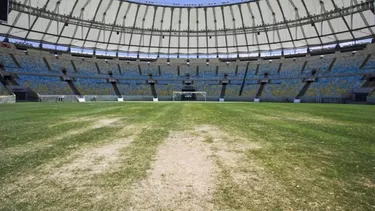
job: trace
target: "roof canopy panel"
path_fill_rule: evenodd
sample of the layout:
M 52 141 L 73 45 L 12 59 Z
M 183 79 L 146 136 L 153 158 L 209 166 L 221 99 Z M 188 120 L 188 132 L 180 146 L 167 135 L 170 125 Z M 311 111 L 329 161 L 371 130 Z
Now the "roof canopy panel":
M 137 53 L 195 53 L 200 54 L 217 53 L 249 53 L 253 51 L 285 49 L 330 44 L 373 37 L 375 25 L 374 18 L 374 0 L 315 0 L 231 0 L 225 1 L 203 0 L 192 0 L 187 3 L 175 0 L 153 0 L 149 1 L 139 0 L 126 1 L 122 0 L 25 0 L 21 2 L 10 0 L 11 10 L 8 23 L 0 26 L 0 35 L 38 41 L 59 45 L 67 45 L 80 48 L 93 48 L 103 50 L 131 51 Z

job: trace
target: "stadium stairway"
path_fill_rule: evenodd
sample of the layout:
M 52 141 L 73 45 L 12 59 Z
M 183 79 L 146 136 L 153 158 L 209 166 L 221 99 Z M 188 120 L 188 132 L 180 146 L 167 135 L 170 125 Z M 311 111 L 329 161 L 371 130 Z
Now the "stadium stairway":
M 14 94 L 10 88 L 8 87 L 7 86 L 7 81 L 6 83 L 5 79 L 1 73 L 0 76 L 0 95 L 12 95 Z
M 315 76 L 317 72 L 313 71 L 311 74 L 311 77 L 313 78 L 306 78 L 302 81 L 306 83 L 305 84 L 299 92 L 295 98 L 295 99 L 300 100 L 307 92 L 311 85 L 311 84 L 315 82 Z M 330 66 L 331 70 L 335 61 L 336 63 L 336 60 L 335 60 L 331 62 Z
M 3 94 L 10 95 L 15 95 L 17 101 L 38 101 L 39 98 L 37 93 L 32 89 L 29 87 L 23 87 L 16 81 L 16 77 L 17 77 L 15 74 L 4 71 L 3 71 L 1 72 L 0 73 L 0 95 L 5 95 Z
M 302 98 L 306 93 L 310 87 L 313 82 L 309 81 L 306 81 L 304 86 L 303 87 L 300 91 L 295 98 L 295 99 L 299 99 L 298 100 Z
M 51 72 L 52 71 L 51 66 L 45 57 L 43 57 L 43 60 L 49 72 L 50 71 Z
M 10 56 L 16 66 L 19 68 L 21 67 L 20 63 L 18 61 L 14 55 L 14 54 L 11 53 Z
M 73 93 L 79 97 L 82 97 L 82 95 L 80 91 L 79 91 L 75 85 L 72 80 L 68 80 L 65 82 L 67 82 L 70 88 L 73 92 Z
M 260 99 L 260 98 L 262 95 L 264 89 L 266 85 L 266 83 L 261 83 L 256 94 L 255 99 Z

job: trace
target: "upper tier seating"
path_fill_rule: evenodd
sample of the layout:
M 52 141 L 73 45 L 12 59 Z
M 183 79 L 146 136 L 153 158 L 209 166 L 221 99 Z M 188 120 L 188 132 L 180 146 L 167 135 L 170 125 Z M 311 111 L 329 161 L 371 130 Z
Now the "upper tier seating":
M 17 68 L 17 66 L 14 62 L 10 55 L 11 54 L 0 52 L 0 64 L 3 64 L 4 65 L 6 69 L 10 69 Z
M 88 76 L 98 74 L 98 70 L 96 66 L 95 62 L 91 61 L 81 60 L 76 60 L 74 61 L 73 61 L 76 67 L 78 72 L 77 74 L 82 75 Z
M 157 76 L 159 75 L 158 66 L 154 64 L 141 63 L 140 66 L 142 75 L 146 75 L 146 76 L 150 74 L 154 75 L 152 76 Z
M 281 77 L 292 77 L 301 76 L 301 71 L 303 67 L 304 63 L 303 61 L 299 61 L 299 60 L 294 61 L 291 59 L 289 59 L 284 61 L 280 70 L 279 75 Z
M 217 76 L 220 78 L 221 78 L 226 74 L 231 77 L 234 77 L 236 74 L 236 69 L 237 65 L 235 63 L 231 63 L 226 65 L 225 64 L 219 65 L 218 68 L 218 72 Z M 211 66 L 214 67 L 213 69 L 215 72 L 216 68 L 217 67 L 212 64 Z
M 117 75 L 121 74 L 119 72 L 118 65 L 112 61 L 110 60 L 106 62 L 105 60 L 99 59 L 101 60 L 97 60 L 98 68 L 99 66 L 100 72 L 101 74 L 108 75 L 109 72 L 112 72 L 113 75 Z
M 21 67 L 18 71 L 24 72 L 39 73 L 48 73 L 49 71 L 46 64 L 43 59 L 42 57 L 32 55 L 16 54 L 15 53 L 15 57 L 21 66 Z
M 242 79 L 245 75 L 246 70 L 247 66 L 247 63 L 245 62 L 241 62 L 239 63 L 238 64 L 237 73 L 236 78 L 238 78 Z
M 267 73 L 270 75 L 276 75 L 278 74 L 278 70 L 280 65 L 280 63 L 270 63 L 268 64 L 262 64 L 259 66 L 258 75 L 259 76 L 261 76 Z
M 312 74 L 310 73 L 314 70 L 315 70 L 320 73 L 324 73 L 328 72 L 329 67 L 332 62 L 333 59 L 325 58 L 318 58 L 320 59 L 314 58 L 313 60 L 309 60 L 307 63 L 306 67 L 303 72 L 302 74 L 308 76 Z
M 186 74 L 191 74 L 189 75 L 193 77 L 197 75 L 197 68 L 196 66 L 184 65 L 179 65 L 180 75 L 181 76 L 186 76 Z
M 258 65 L 253 63 L 250 63 L 248 67 L 247 76 L 247 78 L 254 78 L 254 77 L 258 78 L 259 76 L 256 75 L 256 72 Z
M 213 65 L 207 65 L 201 64 L 203 65 L 199 66 L 199 76 L 203 78 L 212 78 L 217 76 L 216 74 L 216 70 L 217 66 Z M 217 75 L 220 77 L 221 77 L 224 75 L 222 74 Z
M 51 68 L 51 70 L 52 72 L 61 73 L 64 68 L 67 72 L 68 73 L 75 73 L 75 71 L 70 60 L 63 59 L 59 58 L 55 58 L 49 57 L 51 58 L 47 58 L 47 60 Z
M 130 63 L 125 62 L 121 62 L 120 65 L 120 66 L 122 73 L 123 76 L 132 77 L 138 77 L 139 79 L 140 75 L 138 65 L 139 64 L 128 62 Z
M 372 54 L 370 58 L 363 69 L 364 72 L 375 72 L 375 54 Z
M 165 66 L 160 66 L 161 72 L 161 77 L 164 78 L 169 78 L 173 77 L 173 78 L 177 77 L 177 66 L 173 65 L 163 65 Z

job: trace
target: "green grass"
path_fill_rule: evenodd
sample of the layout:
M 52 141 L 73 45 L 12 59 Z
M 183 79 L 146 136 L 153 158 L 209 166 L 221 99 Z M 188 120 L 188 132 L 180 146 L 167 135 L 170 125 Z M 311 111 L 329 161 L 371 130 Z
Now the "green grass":
M 167 138 L 175 131 L 192 131 L 192 139 L 201 140 L 200 144 L 208 149 L 207 157 L 213 161 L 215 171 L 212 198 L 213 209 L 220 210 L 375 210 L 375 107 L 359 105 L 236 103 L 117 103 L 56 104 L 26 103 L 24 104 L 0 105 L 0 210 L 127 210 L 135 204 L 132 198 L 137 185 L 148 178 Z M 211 128 L 213 132 L 196 130 L 202 127 Z M 169 210 L 173 207 L 151 207 L 151 208 Z M 105 124 L 98 126 L 100 121 L 109 121 Z M 125 148 L 121 143 L 128 143 Z M 111 144 L 119 143 L 119 147 Z

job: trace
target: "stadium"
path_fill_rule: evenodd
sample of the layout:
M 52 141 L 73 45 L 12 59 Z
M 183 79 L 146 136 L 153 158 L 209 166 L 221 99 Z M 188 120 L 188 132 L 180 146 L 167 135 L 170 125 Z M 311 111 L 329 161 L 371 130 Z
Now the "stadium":
M 200 0 L 1 0 L 0 6 L 0 210 L 375 210 L 375 0 Z

